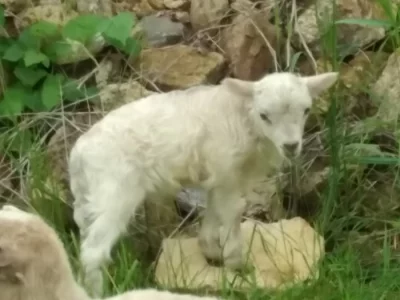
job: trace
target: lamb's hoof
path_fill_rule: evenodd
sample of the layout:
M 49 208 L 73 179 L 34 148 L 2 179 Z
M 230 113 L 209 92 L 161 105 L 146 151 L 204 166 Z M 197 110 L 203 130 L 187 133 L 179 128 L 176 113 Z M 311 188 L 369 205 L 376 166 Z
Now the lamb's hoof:
M 200 235 L 198 240 L 201 251 L 208 264 L 214 266 L 218 266 L 223 264 L 222 251 L 222 250 L 219 246 L 217 238 L 209 238 L 209 236 L 201 235 Z
M 220 260 L 210 258 L 206 257 L 206 260 L 209 265 L 215 267 L 221 267 L 223 266 L 223 262 Z
M 239 271 L 243 270 L 245 266 L 245 262 L 243 260 L 241 255 L 231 255 L 229 256 L 224 258 L 224 265 L 228 268 L 235 271 Z
M 248 275 L 250 275 L 255 269 L 255 267 L 250 264 L 244 264 L 239 268 L 234 269 L 235 272 L 239 275 L 245 277 Z

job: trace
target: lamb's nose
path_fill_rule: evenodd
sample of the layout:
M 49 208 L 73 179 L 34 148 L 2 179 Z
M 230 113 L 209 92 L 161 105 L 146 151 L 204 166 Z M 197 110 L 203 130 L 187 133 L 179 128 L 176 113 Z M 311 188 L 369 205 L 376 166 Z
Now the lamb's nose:
M 299 144 L 298 142 L 294 142 L 294 143 L 283 144 L 285 145 L 283 146 L 285 151 L 290 154 L 295 154 L 295 153 L 298 148 Z

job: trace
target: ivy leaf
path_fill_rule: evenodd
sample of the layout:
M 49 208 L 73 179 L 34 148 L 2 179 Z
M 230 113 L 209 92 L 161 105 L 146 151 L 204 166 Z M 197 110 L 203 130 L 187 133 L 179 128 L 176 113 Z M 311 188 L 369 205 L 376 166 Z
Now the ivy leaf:
M 128 12 L 123 12 L 113 17 L 103 24 L 102 28 L 103 30 L 103 35 L 107 42 L 119 48 L 123 48 L 126 44 L 127 39 L 131 36 L 131 32 L 133 27 L 135 23 L 135 18 L 133 14 Z
M 127 39 L 125 47 L 122 50 L 127 54 L 132 57 L 137 57 L 140 53 L 142 49 L 140 42 L 135 39 L 131 37 Z
M 39 112 L 46 111 L 46 108 L 42 102 L 41 95 L 41 91 L 37 89 L 36 89 L 32 91 L 32 93 L 29 98 L 27 98 L 24 102 L 24 106 L 30 109 L 34 112 Z
M 99 93 L 99 90 L 95 87 L 87 87 L 84 85 L 80 87 L 79 86 L 78 81 L 73 79 L 67 79 L 64 85 L 63 86 L 63 98 L 67 101 L 72 102 L 83 99 L 92 98 Z
M 13 62 L 15 62 L 21 59 L 24 55 L 24 51 L 20 44 L 16 42 L 15 42 L 6 50 L 4 54 L 3 59 L 6 60 Z
M 50 110 L 57 105 L 61 103 L 61 81 L 59 76 L 55 75 L 48 75 L 43 84 L 41 94 L 42 102 L 44 106 L 45 106 L 47 110 Z
M 3 5 L 0 5 L 0 28 L 4 27 L 5 23 L 5 11 Z
M 33 49 L 28 49 L 25 53 L 24 58 L 24 62 L 26 67 L 37 64 L 42 63 L 45 67 L 49 67 L 50 63 L 50 61 L 48 57 L 41 52 Z
M 13 116 L 21 114 L 23 110 L 23 104 L 31 95 L 30 90 L 25 88 L 21 84 L 17 83 L 17 84 L 8 87 L 4 92 L 3 98 L 0 102 L 0 115 Z
M 40 38 L 35 37 L 29 30 L 29 28 L 27 28 L 19 35 L 18 40 L 19 44 L 23 45 L 26 48 L 31 49 L 35 49 L 39 51 L 39 50 L 41 47 L 41 42 Z
M 100 100 L 100 96 L 99 98 L 98 96 L 100 92 L 99 88 L 95 86 L 91 86 L 89 87 L 85 87 L 85 98 L 87 98 L 90 102 L 94 103 L 99 100 Z
M 24 85 L 32 87 L 33 86 L 40 80 L 48 74 L 45 70 L 36 68 L 29 68 L 21 66 L 17 66 L 14 70 L 14 74 Z
M 23 30 L 18 39 L 20 43 L 24 45 L 27 48 L 31 49 L 35 49 L 39 51 L 43 43 L 49 43 L 60 38 L 61 34 L 60 30 L 56 24 L 51 23 L 47 21 L 38 21 L 38 22 Z
M 58 25 L 55 24 L 47 21 L 42 20 L 35 23 L 28 28 L 29 32 L 34 36 L 37 38 L 44 39 L 50 39 L 59 38 L 61 35 L 60 29 L 59 29 Z
M 73 52 L 72 45 L 69 43 L 65 41 L 58 41 L 56 42 L 51 44 L 47 46 L 43 49 L 44 53 L 49 57 L 52 62 L 56 62 L 60 63 L 60 61 L 69 60 L 65 58 L 68 58 Z
M 107 19 L 105 17 L 98 15 L 81 15 L 71 20 L 66 24 L 65 24 L 62 30 L 62 34 L 64 38 L 67 38 L 78 41 L 84 44 L 97 33 Z
M 11 45 L 12 42 L 10 38 L 2 37 L 0 35 L 0 55 L 3 56 L 3 55 L 6 51 Z
M 8 150 L 14 151 L 20 153 L 27 153 L 31 148 L 33 139 L 33 135 L 29 129 L 24 129 L 26 130 L 19 130 L 17 131 L 9 137 L 9 143 Z
M 72 102 L 83 98 L 84 96 L 84 94 L 79 87 L 77 80 L 71 79 L 67 79 L 62 88 L 63 92 L 63 98 L 68 101 Z

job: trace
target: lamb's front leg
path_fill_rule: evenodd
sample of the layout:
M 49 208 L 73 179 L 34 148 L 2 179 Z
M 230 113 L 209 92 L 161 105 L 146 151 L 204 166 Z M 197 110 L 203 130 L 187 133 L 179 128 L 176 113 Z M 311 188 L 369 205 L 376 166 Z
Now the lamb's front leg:
M 241 269 L 243 266 L 241 232 L 240 227 L 241 219 L 245 206 L 245 200 L 241 197 L 241 193 L 238 189 L 230 187 L 220 187 L 212 189 L 209 193 L 206 208 L 199 235 L 199 243 L 205 257 L 211 260 L 223 262 L 225 266 L 234 269 Z

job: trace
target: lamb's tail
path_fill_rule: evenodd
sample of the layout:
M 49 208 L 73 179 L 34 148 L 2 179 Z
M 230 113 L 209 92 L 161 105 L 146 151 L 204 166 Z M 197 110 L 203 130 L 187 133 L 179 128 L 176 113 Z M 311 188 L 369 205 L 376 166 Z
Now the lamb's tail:
M 81 228 L 85 228 L 85 225 L 87 221 L 84 213 L 82 209 L 78 209 L 86 206 L 87 201 L 85 197 L 88 185 L 87 179 L 83 165 L 84 163 L 84 157 L 81 156 L 85 154 L 82 143 L 78 140 L 73 147 L 70 152 L 68 163 L 69 183 L 72 196 L 72 206 L 74 211 L 73 214 L 75 223 Z
M 72 148 L 69 155 L 68 160 L 68 173 L 71 191 L 74 193 L 74 191 L 78 188 L 79 182 L 81 182 L 80 178 L 83 176 L 82 160 L 81 156 L 82 150 L 80 146 L 79 139 Z

